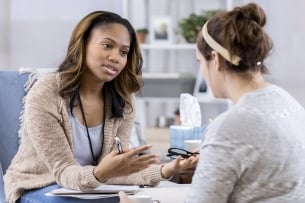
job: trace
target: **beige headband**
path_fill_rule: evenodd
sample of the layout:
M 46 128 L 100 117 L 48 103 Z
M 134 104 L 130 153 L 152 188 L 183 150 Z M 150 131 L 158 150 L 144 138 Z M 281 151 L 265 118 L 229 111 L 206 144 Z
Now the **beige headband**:
M 239 56 L 231 55 L 227 49 L 222 46 L 211 37 L 208 32 L 207 28 L 208 20 L 204 25 L 202 29 L 202 32 L 204 40 L 205 40 L 210 47 L 216 51 L 223 57 L 228 61 L 233 64 L 237 66 L 239 63 L 241 59 Z

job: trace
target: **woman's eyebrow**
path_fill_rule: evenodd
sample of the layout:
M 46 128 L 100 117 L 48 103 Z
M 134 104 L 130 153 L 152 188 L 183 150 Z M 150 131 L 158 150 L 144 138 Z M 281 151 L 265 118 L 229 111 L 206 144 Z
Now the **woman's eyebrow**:
M 106 40 L 108 40 L 112 42 L 113 43 L 118 44 L 117 41 L 113 40 L 112 38 L 106 37 L 101 39 Z M 126 44 L 122 44 L 119 46 L 125 47 L 123 48 L 128 48 L 129 50 L 130 46 L 128 43 L 128 45 Z

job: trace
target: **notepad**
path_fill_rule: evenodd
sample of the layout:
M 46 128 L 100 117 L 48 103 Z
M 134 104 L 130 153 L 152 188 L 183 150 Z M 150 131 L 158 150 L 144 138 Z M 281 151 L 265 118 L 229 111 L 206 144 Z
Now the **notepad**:
M 140 190 L 138 186 L 132 185 L 133 186 L 123 185 L 102 185 L 92 190 L 87 191 L 83 191 L 75 190 L 65 188 L 61 188 L 53 190 L 45 194 L 46 195 L 51 196 L 55 196 L 74 197 L 84 199 L 95 199 L 112 197 L 117 196 L 119 191 L 124 191 L 126 194 L 131 195 L 135 194 Z

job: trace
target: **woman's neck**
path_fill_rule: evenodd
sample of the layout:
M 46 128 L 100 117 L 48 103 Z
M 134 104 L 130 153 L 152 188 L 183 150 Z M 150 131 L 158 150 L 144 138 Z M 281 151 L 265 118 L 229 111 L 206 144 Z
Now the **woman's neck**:
M 102 90 L 104 83 L 97 81 L 93 78 L 88 76 L 88 74 L 84 74 L 81 79 L 79 90 L 79 94 L 84 98 L 92 98 L 90 99 L 97 98 L 102 98 Z
M 228 97 L 232 100 L 233 103 L 237 103 L 240 98 L 247 93 L 258 90 L 262 88 L 267 87 L 269 84 L 264 79 L 261 73 L 253 73 L 255 74 L 251 74 L 251 78 L 248 78 L 240 75 L 234 74 L 228 74 L 229 79 L 225 83 Z
M 82 124 L 85 124 L 85 120 L 86 118 L 87 127 L 94 127 L 104 122 L 104 114 L 105 116 L 104 107 L 104 103 L 105 103 L 102 89 L 102 85 L 92 85 L 92 83 L 84 81 L 81 81 L 81 85 L 79 89 L 79 105 L 75 107 L 74 112 L 79 120 L 80 120 Z M 84 112 L 84 116 L 82 115 L 82 111 Z

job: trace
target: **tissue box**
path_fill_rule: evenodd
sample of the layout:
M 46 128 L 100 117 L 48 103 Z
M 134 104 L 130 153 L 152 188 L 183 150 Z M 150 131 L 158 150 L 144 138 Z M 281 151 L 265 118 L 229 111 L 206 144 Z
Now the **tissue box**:
M 205 127 L 203 126 L 197 127 L 181 126 L 177 126 L 173 125 L 171 126 L 170 127 L 170 147 L 180 148 L 185 149 L 184 142 L 186 140 L 203 140 L 204 138 L 204 133 Z

